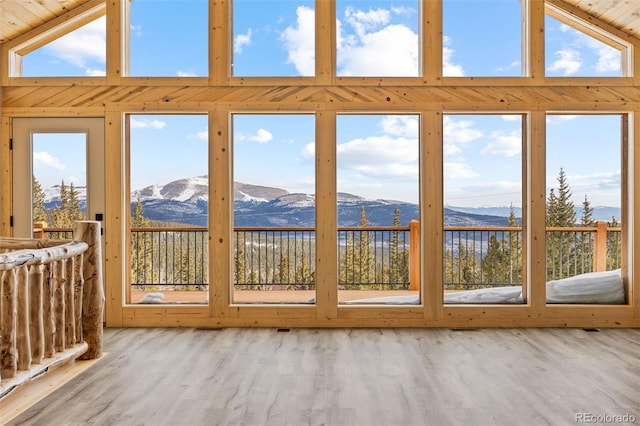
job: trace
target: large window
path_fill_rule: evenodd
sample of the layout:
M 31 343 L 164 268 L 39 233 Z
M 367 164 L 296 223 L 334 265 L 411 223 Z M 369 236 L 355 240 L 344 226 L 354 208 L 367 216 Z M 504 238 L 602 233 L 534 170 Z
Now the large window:
M 136 0 L 124 2 L 130 7 L 129 48 L 129 76 L 171 76 L 188 77 L 208 75 L 208 0 Z
M 312 114 L 234 114 L 232 118 L 233 134 L 234 239 L 233 256 L 233 303 L 313 303 L 315 296 L 315 198 L 314 149 L 315 121 Z
M 89 76 L 104 76 L 106 72 L 106 17 L 101 17 L 95 20 L 59 37 L 27 54 L 22 57 L 22 69 L 21 76 L 27 77 L 72 76 L 84 77 Z
M 232 75 L 237 76 L 313 76 L 315 69 L 315 13 L 313 0 L 272 1 L 246 0 L 234 0 L 232 4 L 233 8 L 233 66 Z
M 340 303 L 357 304 L 419 304 L 419 254 L 410 250 L 420 245 L 419 218 L 419 115 L 338 115 L 337 120 L 337 184 L 338 256 L 338 296 Z
M 208 303 L 209 266 L 208 243 L 208 138 L 207 115 L 128 114 L 130 195 L 129 246 L 130 275 L 129 298 L 130 303 Z
M 522 179 L 522 115 L 455 115 L 444 115 L 444 249 L 443 270 L 445 303 L 523 303 L 522 286 L 524 274 L 523 268 Z
M 443 75 L 451 77 L 466 76 L 521 76 L 523 67 L 522 62 L 522 18 L 523 2 L 516 0 L 443 0 Z
M 337 76 L 403 76 L 415 77 L 421 74 L 420 63 L 420 2 L 416 0 L 401 0 L 397 1 L 381 0 L 336 0 L 337 28 Z
M 546 224 L 547 303 L 624 303 L 624 294 L 620 271 L 624 260 L 622 232 L 624 225 L 622 203 L 622 163 L 623 117 L 619 115 L 548 115 L 546 156 L 547 184 Z

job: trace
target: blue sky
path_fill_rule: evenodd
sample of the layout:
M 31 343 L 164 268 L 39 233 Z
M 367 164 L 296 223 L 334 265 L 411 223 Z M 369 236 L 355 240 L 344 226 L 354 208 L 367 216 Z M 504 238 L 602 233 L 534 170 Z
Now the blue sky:
M 467 206 L 521 206 L 522 149 L 520 115 L 464 115 L 453 112 L 444 116 L 445 204 Z M 372 198 L 387 198 L 417 203 L 419 116 L 409 114 L 364 116 L 356 114 L 338 116 L 338 190 Z M 419 3 L 415 0 L 337 0 L 337 74 L 343 76 L 419 76 Z M 233 11 L 233 73 L 237 76 L 311 76 L 314 71 L 314 2 L 309 0 L 235 0 Z M 449 76 L 521 76 L 521 2 L 517 0 L 444 0 L 444 75 Z M 203 0 L 136 0 L 130 4 L 131 76 L 207 76 L 207 2 Z M 293 192 L 314 192 L 314 116 L 253 114 L 234 116 L 234 180 L 283 188 Z M 620 205 L 620 116 L 590 117 L 568 115 L 548 117 L 547 182 L 552 187 L 560 167 L 564 168 L 579 204 L 586 193 L 593 205 Z M 172 116 L 160 114 L 132 116 L 133 162 L 132 189 L 206 173 L 207 116 Z M 104 17 L 25 56 L 22 74 L 26 76 L 99 76 L 105 74 L 105 22 Z M 620 56 L 617 51 L 549 17 L 546 21 L 546 72 L 548 76 L 620 76 Z M 62 179 L 83 185 L 84 164 L 71 164 L 67 145 L 54 143 L 34 154 L 34 168 L 42 177 L 43 186 L 55 185 Z

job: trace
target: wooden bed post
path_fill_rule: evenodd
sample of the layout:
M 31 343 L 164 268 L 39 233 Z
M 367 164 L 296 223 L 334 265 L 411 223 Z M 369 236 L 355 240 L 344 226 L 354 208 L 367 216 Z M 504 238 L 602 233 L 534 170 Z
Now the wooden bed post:
M 101 259 L 101 248 L 100 221 L 79 221 L 74 224 L 74 241 L 85 241 L 89 246 L 84 255 L 83 269 L 84 281 L 83 304 L 82 333 L 84 341 L 88 344 L 88 350 L 78 359 L 95 359 L 101 357 L 102 353 L 104 304 L 105 300 Z

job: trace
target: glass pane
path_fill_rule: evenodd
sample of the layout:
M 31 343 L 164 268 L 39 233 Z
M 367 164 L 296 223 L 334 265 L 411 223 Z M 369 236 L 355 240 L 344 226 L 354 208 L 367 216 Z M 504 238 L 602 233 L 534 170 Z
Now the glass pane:
M 621 52 L 614 48 L 549 16 L 545 16 L 545 40 L 546 76 L 555 77 L 559 76 L 582 77 L 609 76 L 618 77 L 622 75 L 621 69 L 622 59 Z
M 524 303 L 522 284 L 524 275 L 522 257 L 523 246 L 522 233 L 522 115 L 445 115 L 444 120 L 444 235 L 443 283 L 445 303 Z
M 87 171 L 86 167 L 87 137 L 86 133 L 33 133 L 32 138 L 33 180 L 33 190 L 32 216 L 34 223 L 34 238 L 69 239 L 73 237 L 72 227 L 75 220 L 86 220 L 87 186 Z
M 313 0 L 279 0 L 266 2 L 262 0 L 233 0 L 233 76 L 313 76 L 315 72 L 315 13 Z
M 208 115 L 129 115 L 130 137 L 130 256 L 131 279 L 130 303 L 208 303 L 208 185 Z
M 135 0 L 126 4 L 130 4 L 130 50 L 129 67 L 131 76 L 208 76 L 208 0 Z
M 337 76 L 406 76 L 415 77 L 420 75 L 420 2 L 416 0 L 337 0 Z
M 314 152 L 315 122 L 313 115 L 237 114 L 233 116 L 234 229 L 234 270 L 233 303 L 313 303 L 315 296 L 315 192 Z
M 23 56 L 22 61 L 22 76 L 27 77 L 62 76 L 106 76 L 106 17 L 101 17 Z
M 522 2 L 517 0 L 443 0 L 443 75 L 452 77 L 461 76 L 522 76 Z
M 547 264 L 547 303 L 624 303 L 624 289 L 620 274 L 622 259 L 622 228 L 621 203 L 622 195 L 621 172 L 621 161 L 622 120 L 620 115 L 549 115 L 547 121 L 547 158 L 546 162 L 547 178 L 546 234 Z
M 419 304 L 419 254 L 410 252 L 410 247 L 420 247 L 419 213 L 419 117 L 415 115 L 341 115 L 337 117 L 338 265 L 339 303 L 352 304 Z

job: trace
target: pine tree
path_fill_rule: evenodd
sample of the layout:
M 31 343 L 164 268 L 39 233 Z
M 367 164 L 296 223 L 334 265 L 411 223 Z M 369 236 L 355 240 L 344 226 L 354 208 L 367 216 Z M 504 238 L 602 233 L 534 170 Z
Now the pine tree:
M 376 281 L 373 253 L 371 253 L 370 238 L 369 232 L 365 231 L 361 231 L 357 246 L 359 260 L 360 278 L 361 283 L 371 283 Z M 362 206 L 361 211 L 360 227 L 367 227 L 370 223 L 366 216 L 365 208 Z
M 513 284 L 522 282 L 522 232 L 514 231 L 509 231 L 509 248 L 508 246 L 510 268 L 509 269 L 509 277 L 508 282 Z M 515 210 L 512 203 L 510 206 L 510 213 L 508 219 L 508 227 L 521 228 L 521 225 L 519 224 L 515 214 Z
M 44 205 L 45 198 L 45 194 L 37 178 L 33 174 L 32 181 L 32 195 L 33 199 L 32 203 L 33 207 L 33 221 L 47 221 L 47 214 L 46 209 Z
M 145 286 L 157 284 L 158 277 L 151 268 L 152 258 L 152 247 L 151 234 L 143 231 L 141 232 L 131 232 L 131 265 L 132 283 L 145 285 Z M 144 217 L 143 206 L 141 201 L 138 197 L 134 206 L 134 213 L 131 219 L 131 228 L 141 228 L 148 227 L 150 223 L 149 219 Z M 146 286 L 145 289 L 149 290 L 154 289 Z
M 60 186 L 60 203 L 54 210 L 54 227 L 65 227 L 69 226 L 69 197 L 66 185 L 65 184 L 63 179 Z
M 607 232 L 607 239 L 606 270 L 614 270 L 620 268 L 621 248 L 622 248 L 621 239 L 621 232 L 612 232 Z M 611 221 L 607 221 L 607 228 L 619 228 L 620 224 L 613 215 Z
M 591 227 L 595 225 L 593 218 L 593 214 L 594 210 L 591 206 L 587 196 L 585 193 L 583 204 L 582 202 L 583 207 L 581 221 L 581 225 L 584 227 Z
M 236 284 L 242 285 L 247 283 L 246 263 L 245 254 L 245 240 L 244 233 L 236 232 L 234 263 L 234 276 Z
M 69 226 L 72 226 L 74 222 L 86 219 L 80 205 L 80 202 L 78 198 L 78 193 L 72 181 L 69 186 L 68 195 L 68 214 Z
M 495 235 L 491 235 L 489 238 L 488 246 L 486 255 L 482 258 L 481 263 L 483 278 L 483 282 L 490 284 L 499 284 L 508 283 L 509 277 L 509 255 L 505 250 L 503 239 L 499 241 Z
M 546 243 L 547 257 L 547 277 L 550 279 L 555 279 L 567 277 L 575 274 L 576 272 L 574 268 L 576 256 L 576 246 L 577 240 L 574 232 L 555 231 L 547 233 Z M 564 170 L 561 167 L 557 178 L 558 184 L 558 192 L 557 196 L 551 188 L 547 202 L 547 214 L 546 218 L 547 226 L 552 227 L 559 227 L 563 228 L 576 226 L 576 217 L 575 206 L 571 199 L 572 195 Z
M 591 232 L 583 232 L 579 234 L 579 241 L 577 245 L 577 254 L 576 252 L 579 272 L 589 272 L 593 270 L 593 245 L 592 236 L 595 235 Z M 593 210 L 586 194 L 585 194 L 582 206 L 581 227 L 594 227 L 596 224 L 593 218 Z
M 386 272 L 387 277 L 386 281 L 390 283 L 409 283 L 409 255 L 408 250 L 401 248 L 400 245 L 399 230 L 393 230 L 389 244 L 390 248 L 390 264 L 388 269 Z M 400 210 L 396 207 L 394 211 L 393 224 L 394 227 L 401 227 Z

